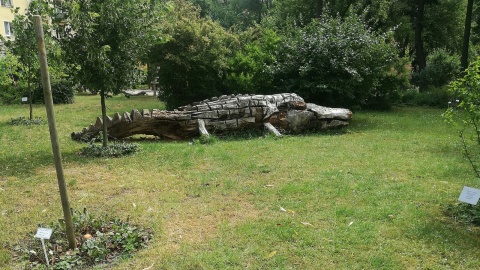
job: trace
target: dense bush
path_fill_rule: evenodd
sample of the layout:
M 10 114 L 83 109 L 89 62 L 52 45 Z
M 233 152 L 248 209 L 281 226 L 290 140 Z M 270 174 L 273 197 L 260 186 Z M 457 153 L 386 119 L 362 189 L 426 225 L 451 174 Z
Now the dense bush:
M 227 79 L 228 86 L 231 92 L 238 93 L 267 93 L 272 86 L 272 77 L 266 68 L 266 66 L 273 64 L 275 60 L 275 55 L 280 39 L 274 31 L 257 26 L 246 31 L 240 34 L 241 49 L 237 51 L 235 55 L 230 61 L 230 70 Z
M 452 93 L 448 92 L 448 87 L 444 86 L 442 87 L 428 87 L 425 91 L 421 91 L 420 92 L 418 88 L 414 88 L 406 91 L 401 97 L 401 101 L 403 105 L 412 106 L 425 106 L 432 107 L 445 108 L 448 106 L 448 102 L 452 101 L 453 97 Z
M 74 101 L 74 92 L 73 87 L 71 83 L 65 80 L 54 81 L 51 85 L 52 97 L 54 104 L 72 104 Z M 34 101 L 37 103 L 44 103 L 44 96 L 43 87 L 37 87 L 34 93 Z
M 5 83 L 4 85 L 0 85 L 0 104 L 20 104 L 21 102 L 22 94 L 23 92 L 20 87 L 11 85 L 7 85 Z
M 420 71 L 413 74 L 412 79 L 412 83 L 420 87 L 420 91 L 424 91 L 431 87 L 440 87 L 445 86 L 449 83 L 457 78 L 460 74 L 460 61 L 459 56 L 449 54 L 446 50 L 442 49 L 435 49 L 427 58 L 427 64 L 426 68 Z
M 285 40 L 280 47 L 276 63 L 270 67 L 274 77 L 275 87 L 275 92 L 295 92 L 311 102 L 332 106 L 346 106 L 346 107 L 375 105 L 384 107 L 400 96 L 396 92 L 400 91 L 405 85 L 409 75 L 402 59 L 398 59 L 395 44 L 391 43 L 389 33 L 380 35 L 370 31 L 359 16 L 351 15 L 343 20 L 325 16 L 321 19 L 301 28 Z
M 164 22 L 163 31 L 168 37 L 167 41 L 153 46 L 150 51 L 149 62 L 159 67 L 158 75 L 161 89 L 159 98 L 166 103 L 166 108 L 171 109 L 193 102 L 228 93 L 224 84 L 228 65 L 228 60 L 232 53 L 231 47 L 236 43 L 236 39 L 218 24 L 209 19 L 201 19 L 196 9 L 182 1 L 174 1 L 175 11 L 170 13 Z
M 22 95 L 22 91 L 16 82 L 20 79 L 20 68 L 17 57 L 11 54 L 7 48 L 4 56 L 0 57 L 0 104 L 20 104 Z

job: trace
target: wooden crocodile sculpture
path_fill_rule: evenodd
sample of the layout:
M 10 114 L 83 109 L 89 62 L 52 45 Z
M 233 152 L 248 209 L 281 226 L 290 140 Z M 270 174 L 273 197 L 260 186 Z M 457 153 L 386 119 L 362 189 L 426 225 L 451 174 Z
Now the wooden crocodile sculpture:
M 305 103 L 303 98 L 293 93 L 285 93 L 270 95 L 235 95 L 223 96 L 181 107 L 173 111 L 167 111 L 154 109 L 150 111 L 146 109 L 142 111 L 134 110 L 130 113 L 126 112 L 121 115 L 117 113 L 107 119 L 108 136 L 119 139 L 138 134 L 153 135 L 169 140 L 183 140 L 204 134 L 208 136 L 210 131 L 215 133 L 254 127 L 265 127 L 276 135 L 281 136 L 279 129 L 289 132 L 297 133 L 309 129 L 332 129 L 348 125 L 352 113 L 349 109 L 323 107 L 310 103 Z M 80 132 L 72 132 L 71 137 L 75 140 L 89 140 L 97 136 L 102 130 L 102 119 L 98 117 L 95 124 L 85 128 Z

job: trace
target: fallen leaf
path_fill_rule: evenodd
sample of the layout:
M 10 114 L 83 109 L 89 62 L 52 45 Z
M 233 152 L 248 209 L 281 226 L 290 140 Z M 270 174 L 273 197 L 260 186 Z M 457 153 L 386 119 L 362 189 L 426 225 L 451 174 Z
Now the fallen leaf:
M 349 223 L 348 226 L 351 226 L 353 223 L 353 221 Z
M 264 186 L 266 187 L 274 187 L 274 185 L 268 184 L 266 185 Z
M 135 203 L 132 203 L 133 208 L 136 208 L 137 207 Z
M 148 267 L 143 269 L 143 270 L 147 270 L 151 269 L 154 265 L 154 262 L 152 265 Z
M 266 258 L 267 259 L 269 259 L 276 255 L 277 251 L 273 251 L 267 255 Z
M 311 223 L 307 222 L 302 222 L 300 223 L 306 226 L 312 226 L 313 228 L 313 225 Z
M 287 211 L 285 208 L 281 207 L 280 206 L 280 211 L 284 212 L 288 212 Z

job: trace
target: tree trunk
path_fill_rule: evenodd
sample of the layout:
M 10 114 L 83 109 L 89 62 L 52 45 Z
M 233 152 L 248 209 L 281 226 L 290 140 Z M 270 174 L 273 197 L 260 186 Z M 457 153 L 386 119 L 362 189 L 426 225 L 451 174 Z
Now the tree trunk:
M 103 132 L 103 146 L 107 148 L 108 142 L 107 122 L 107 117 L 105 99 L 106 92 L 103 90 L 100 91 L 101 99 L 101 106 L 102 114 L 103 126 L 102 124 Z
M 27 85 L 29 96 L 28 95 L 29 103 L 29 119 L 32 120 L 33 118 L 33 96 L 31 86 L 31 76 L 30 78 L 31 72 L 31 68 L 29 64 L 27 68 L 28 70 L 27 75 L 28 73 L 27 81 Z
M 471 26 L 472 16 L 473 4 L 473 0 L 468 0 L 465 22 L 465 24 L 463 42 L 461 61 L 461 65 L 463 70 L 467 69 L 468 67 L 469 42 L 470 38 Z
M 406 53 L 409 42 L 409 37 L 407 34 L 404 39 L 403 43 L 400 48 L 399 54 L 399 58 L 400 57 L 402 58 L 406 56 Z
M 424 12 L 425 8 L 425 0 L 415 0 L 416 7 L 415 18 L 415 53 L 414 66 L 416 71 L 423 70 L 426 66 L 426 58 L 424 50 L 422 35 L 423 31 Z
M 32 92 L 30 88 L 30 81 L 28 82 L 29 96 L 29 119 L 32 120 L 33 118 L 33 96 Z
M 317 0 L 316 3 L 315 18 L 320 18 L 322 16 L 323 12 L 323 2 L 325 1 L 321 0 Z
M 257 23 L 258 24 L 260 24 L 262 20 L 263 3 L 261 0 L 257 0 L 258 2 L 257 1 L 258 7 Z

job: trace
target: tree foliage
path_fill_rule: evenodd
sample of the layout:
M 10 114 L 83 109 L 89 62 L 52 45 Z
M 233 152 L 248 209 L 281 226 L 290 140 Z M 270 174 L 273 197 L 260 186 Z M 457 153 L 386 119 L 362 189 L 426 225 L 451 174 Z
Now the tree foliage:
M 150 49 L 149 56 L 150 64 L 159 67 L 158 73 L 161 87 L 160 99 L 166 102 L 167 108 L 172 108 L 211 97 L 229 93 L 224 81 L 228 70 L 228 59 L 232 54 L 232 50 L 237 44 L 237 39 L 218 24 L 209 19 L 201 18 L 197 9 L 193 6 L 183 1 L 175 1 L 173 10 L 164 22 L 162 30 L 168 37 L 166 42 L 158 43 Z
M 384 99 L 386 103 L 404 80 L 403 68 L 397 65 L 398 61 L 396 48 L 388 33 L 380 35 L 373 32 L 364 24 L 359 16 L 352 14 L 343 20 L 326 16 L 322 17 L 320 21 L 314 21 L 305 27 L 299 29 L 292 36 L 288 37 L 280 47 L 276 62 L 272 67 L 276 92 L 295 92 L 312 102 L 328 105 L 339 106 L 362 106 L 376 103 L 380 99 Z M 394 82 L 398 79 L 398 83 Z
M 144 18 L 148 7 L 145 1 L 121 0 L 76 0 L 66 5 L 68 17 L 68 23 L 64 30 L 64 36 L 61 40 L 62 47 L 65 51 L 65 59 L 71 66 L 70 72 L 82 85 L 94 92 L 111 93 L 118 93 L 125 87 L 129 85 L 135 70 L 142 49 L 141 38 L 145 31 Z
M 276 55 L 280 42 L 280 38 L 275 31 L 258 26 L 249 29 L 240 35 L 241 47 L 235 54 L 230 61 L 230 69 L 227 77 L 227 81 L 230 91 L 237 93 L 264 93 L 272 91 L 273 83 L 273 78 L 271 72 L 267 69 L 276 61 Z
M 65 52 L 65 59 L 70 65 L 70 73 L 83 86 L 95 93 L 99 92 L 101 97 L 102 116 L 104 124 L 107 119 L 106 115 L 105 94 L 111 92 L 116 94 L 129 85 L 135 74 L 135 70 L 145 45 L 141 43 L 148 25 L 149 6 L 147 1 L 129 0 L 74 0 L 65 3 L 65 12 L 68 16 L 68 23 L 64 29 L 61 45 Z M 107 147 L 108 136 L 105 124 L 103 143 Z

